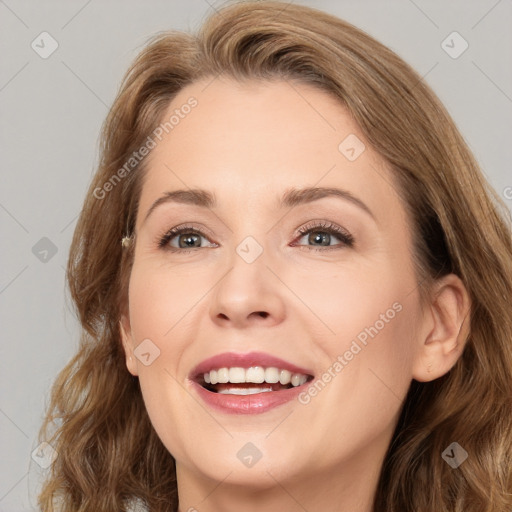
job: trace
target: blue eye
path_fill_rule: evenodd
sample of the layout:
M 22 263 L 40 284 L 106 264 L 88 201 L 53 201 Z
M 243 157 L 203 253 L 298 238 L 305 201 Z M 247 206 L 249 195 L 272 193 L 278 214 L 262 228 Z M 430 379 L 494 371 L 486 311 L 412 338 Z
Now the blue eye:
M 307 241 L 311 243 L 320 243 L 321 245 L 311 248 L 318 251 L 338 249 L 342 248 L 343 246 L 350 247 L 354 246 L 354 239 L 351 234 L 332 223 L 325 223 L 315 223 L 307 225 L 298 230 L 302 238 L 307 235 L 309 235 Z M 333 245 L 329 245 L 333 237 L 341 241 L 341 244 Z M 315 237 L 311 235 L 315 233 Z
M 322 223 L 310 223 L 297 231 L 300 235 L 299 239 L 304 238 L 304 236 L 309 235 L 307 241 L 313 244 L 319 243 L 319 246 L 305 246 L 311 249 L 323 251 L 327 250 L 340 249 L 344 247 L 352 247 L 354 244 L 354 239 L 351 234 L 334 224 L 320 222 Z M 187 253 L 202 248 L 219 246 L 209 241 L 210 245 L 203 245 L 201 238 L 207 239 L 204 233 L 199 229 L 189 225 L 174 227 L 164 234 L 158 241 L 158 247 L 173 252 Z M 330 244 L 333 237 L 341 242 L 335 245 Z M 177 246 L 172 243 L 177 238 Z M 302 245 L 294 243 L 293 245 Z
M 191 226 L 182 226 L 180 227 L 172 228 L 161 238 L 158 244 L 160 248 L 164 248 L 172 251 L 187 252 L 204 247 L 200 238 L 205 236 L 200 230 Z M 171 245 L 171 241 L 177 237 L 178 241 L 178 247 Z M 186 235 L 188 236 L 181 236 Z

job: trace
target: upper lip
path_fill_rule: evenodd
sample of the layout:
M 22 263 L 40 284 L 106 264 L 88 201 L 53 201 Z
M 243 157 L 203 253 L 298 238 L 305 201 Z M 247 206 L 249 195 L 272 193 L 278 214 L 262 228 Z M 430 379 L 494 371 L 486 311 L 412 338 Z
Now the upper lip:
M 298 366 L 282 359 L 263 352 L 252 351 L 248 353 L 241 353 L 229 352 L 221 353 L 202 361 L 190 372 L 190 378 L 195 379 L 212 370 L 223 368 L 237 367 L 246 368 L 259 366 L 260 367 L 274 367 L 281 369 L 288 370 L 293 373 L 298 373 L 306 375 L 312 375 L 312 371 L 308 369 Z

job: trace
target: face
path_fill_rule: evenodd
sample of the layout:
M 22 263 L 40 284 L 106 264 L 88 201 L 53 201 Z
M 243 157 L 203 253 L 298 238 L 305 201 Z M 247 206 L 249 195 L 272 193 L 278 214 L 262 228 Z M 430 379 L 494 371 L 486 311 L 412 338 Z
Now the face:
M 134 262 L 129 283 L 129 309 L 121 324 L 129 371 L 139 377 L 146 408 L 156 432 L 177 461 L 178 475 L 193 474 L 208 480 L 224 480 L 262 488 L 279 482 L 319 479 L 324 475 L 345 472 L 353 478 L 382 462 L 413 374 L 413 362 L 417 354 L 415 334 L 420 329 L 421 315 L 417 282 L 412 264 L 412 239 L 405 211 L 385 162 L 371 148 L 342 104 L 313 86 L 280 81 L 239 83 L 219 78 L 186 86 L 174 100 L 162 119 L 168 120 L 178 108 L 180 120 L 159 140 L 148 158 L 136 224 Z M 204 204 L 191 194 L 191 189 L 207 191 L 216 204 Z M 193 99 L 195 107 L 182 109 Z M 180 189 L 190 194 L 171 195 Z M 301 192 L 311 187 L 324 190 Z

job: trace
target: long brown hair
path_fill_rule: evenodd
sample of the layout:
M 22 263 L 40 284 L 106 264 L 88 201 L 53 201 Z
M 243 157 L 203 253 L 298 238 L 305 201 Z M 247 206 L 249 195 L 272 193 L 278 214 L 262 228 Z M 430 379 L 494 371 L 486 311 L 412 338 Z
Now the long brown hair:
M 125 510 L 129 499 L 138 499 L 153 512 L 178 510 L 175 462 L 154 431 L 144 406 L 138 380 L 127 371 L 118 328 L 119 316 L 126 303 L 126 291 L 133 251 L 121 249 L 121 239 L 133 231 L 146 158 L 119 174 L 131 155 L 147 141 L 173 97 L 189 83 L 221 74 L 238 79 L 293 80 L 314 85 L 335 97 L 350 110 L 370 145 L 391 165 L 413 228 L 417 276 L 425 297 L 434 278 L 453 272 L 461 278 L 471 297 L 470 334 L 462 356 L 448 374 L 429 383 L 412 382 L 381 472 L 373 512 L 509 512 L 512 507 L 512 249 L 510 212 L 485 180 L 471 152 L 444 107 L 422 79 L 394 53 L 354 26 L 316 9 L 274 1 L 232 2 L 208 18 L 197 35 L 173 31 L 158 34 L 144 47 L 128 71 L 102 129 L 101 157 L 72 240 L 67 278 L 83 331 L 78 353 L 60 373 L 54 385 L 40 440 L 49 442 L 58 452 L 38 499 L 43 510 L 114 512 Z M 455 440 L 470 454 L 464 463 L 453 470 L 440 455 Z

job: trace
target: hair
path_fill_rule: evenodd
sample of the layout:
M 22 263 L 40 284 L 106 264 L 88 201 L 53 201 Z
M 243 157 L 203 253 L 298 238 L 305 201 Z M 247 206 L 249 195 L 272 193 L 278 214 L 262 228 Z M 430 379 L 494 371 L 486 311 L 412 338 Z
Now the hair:
M 175 461 L 156 434 L 146 412 L 138 380 L 127 371 L 118 325 L 127 303 L 127 288 L 133 256 L 133 246 L 123 249 L 120 239 L 133 233 L 147 157 L 141 160 L 100 200 L 94 192 L 105 185 L 158 126 L 167 107 L 180 90 L 197 80 L 220 76 L 240 80 L 287 80 L 314 86 L 336 98 L 356 121 L 368 143 L 388 164 L 409 217 L 414 246 L 412 255 L 422 296 L 427 299 L 434 280 L 451 272 L 460 277 L 470 296 L 469 334 L 463 353 L 450 371 L 432 382 L 412 382 L 402 406 L 400 417 L 381 469 L 373 512 L 510 512 L 512 505 L 512 317 L 512 264 L 511 217 L 507 207 L 485 179 L 475 159 L 447 111 L 421 77 L 395 53 L 353 25 L 316 9 L 277 1 L 230 2 L 206 20 L 196 34 L 174 31 L 159 32 L 144 46 L 128 70 L 102 129 L 99 162 L 73 236 L 67 271 L 68 285 L 83 329 L 77 353 L 56 378 L 39 438 L 50 443 L 58 453 L 37 499 L 43 511 L 125 511 L 130 500 L 137 499 L 153 512 L 177 510 L 178 502 Z M 470 455 L 456 470 L 443 461 L 441 453 L 456 440 Z

